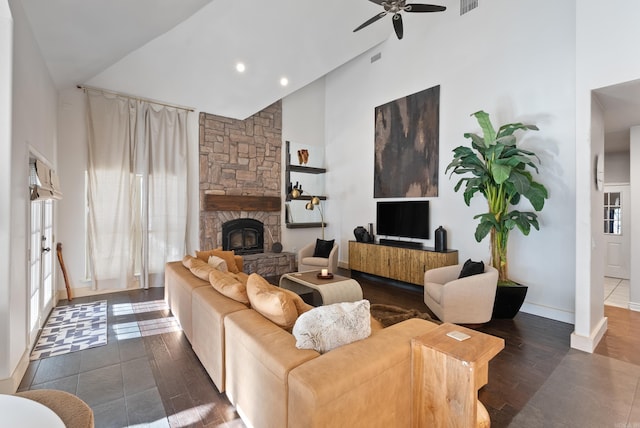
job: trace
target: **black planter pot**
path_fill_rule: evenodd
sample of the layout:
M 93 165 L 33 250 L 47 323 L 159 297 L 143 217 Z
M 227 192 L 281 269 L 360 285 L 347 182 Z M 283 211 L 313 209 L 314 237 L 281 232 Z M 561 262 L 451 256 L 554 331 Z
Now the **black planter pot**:
M 528 286 L 519 284 L 497 287 L 495 300 L 492 317 L 496 319 L 509 319 L 514 318 L 519 311 L 525 299 L 528 288 Z

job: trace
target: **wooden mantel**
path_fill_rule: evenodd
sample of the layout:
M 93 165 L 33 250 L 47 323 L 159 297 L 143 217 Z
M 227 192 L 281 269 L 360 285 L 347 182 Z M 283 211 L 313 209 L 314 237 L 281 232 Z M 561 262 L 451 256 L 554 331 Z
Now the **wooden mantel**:
M 281 211 L 281 197 L 277 196 L 252 196 L 230 195 L 223 195 L 205 194 L 204 199 L 204 211 L 263 211 L 270 212 Z

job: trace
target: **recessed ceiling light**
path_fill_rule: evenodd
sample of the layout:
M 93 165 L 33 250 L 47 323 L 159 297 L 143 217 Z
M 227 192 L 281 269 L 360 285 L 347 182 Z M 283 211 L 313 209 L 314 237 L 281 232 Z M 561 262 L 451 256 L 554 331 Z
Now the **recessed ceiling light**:
M 243 73 L 244 72 L 246 68 L 244 63 L 240 62 L 236 64 L 236 70 L 241 73 Z
M 282 77 L 280 80 L 281 87 L 282 86 L 287 86 L 289 82 L 287 78 L 286 77 Z

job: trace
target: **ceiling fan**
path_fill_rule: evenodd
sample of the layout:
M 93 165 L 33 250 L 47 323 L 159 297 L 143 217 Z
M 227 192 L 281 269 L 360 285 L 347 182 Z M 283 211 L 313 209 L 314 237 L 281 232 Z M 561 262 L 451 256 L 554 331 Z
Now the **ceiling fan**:
M 399 12 L 441 12 L 446 10 L 446 7 L 436 5 L 409 3 L 408 5 L 405 0 L 368 0 L 382 6 L 385 10 L 366 21 L 357 28 L 353 30 L 355 32 L 375 22 L 389 14 L 393 14 L 392 20 L 394 29 L 398 39 L 403 39 L 403 29 L 402 18 Z

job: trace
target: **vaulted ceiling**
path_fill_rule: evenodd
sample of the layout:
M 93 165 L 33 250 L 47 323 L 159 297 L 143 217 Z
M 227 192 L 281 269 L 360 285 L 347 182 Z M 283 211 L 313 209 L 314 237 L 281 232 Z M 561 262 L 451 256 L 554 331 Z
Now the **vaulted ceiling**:
M 352 30 L 380 11 L 380 6 L 368 0 L 238 0 L 232 1 L 204 0 L 20 0 L 55 84 L 61 90 L 80 84 L 86 84 L 129 94 L 192 107 L 198 110 L 235 118 L 245 118 L 320 77 L 393 36 L 390 18 L 385 18 L 356 33 Z M 605 110 L 605 125 L 607 136 L 607 151 L 628 151 L 629 127 L 638 124 L 636 118 L 640 116 L 640 83 L 632 83 L 600 89 L 596 93 Z M 430 25 L 440 14 L 419 15 L 413 24 Z M 441 0 L 436 3 L 448 6 L 446 14 L 458 12 L 456 0 Z M 238 73 L 235 68 L 237 62 L 246 64 L 245 73 Z M 288 77 L 289 85 L 283 88 L 279 82 L 282 77 Z
M 313 81 L 383 41 L 392 34 L 392 25 L 384 20 L 354 34 L 355 27 L 381 10 L 380 6 L 366 0 L 237 0 L 233 1 L 203 0 L 21 0 L 55 85 L 60 89 L 86 84 L 120 92 L 193 107 L 198 110 L 231 117 L 244 118 Z M 235 68 L 237 61 L 246 64 L 245 73 L 238 73 Z M 288 78 L 289 85 L 284 87 L 279 84 L 282 77 Z

